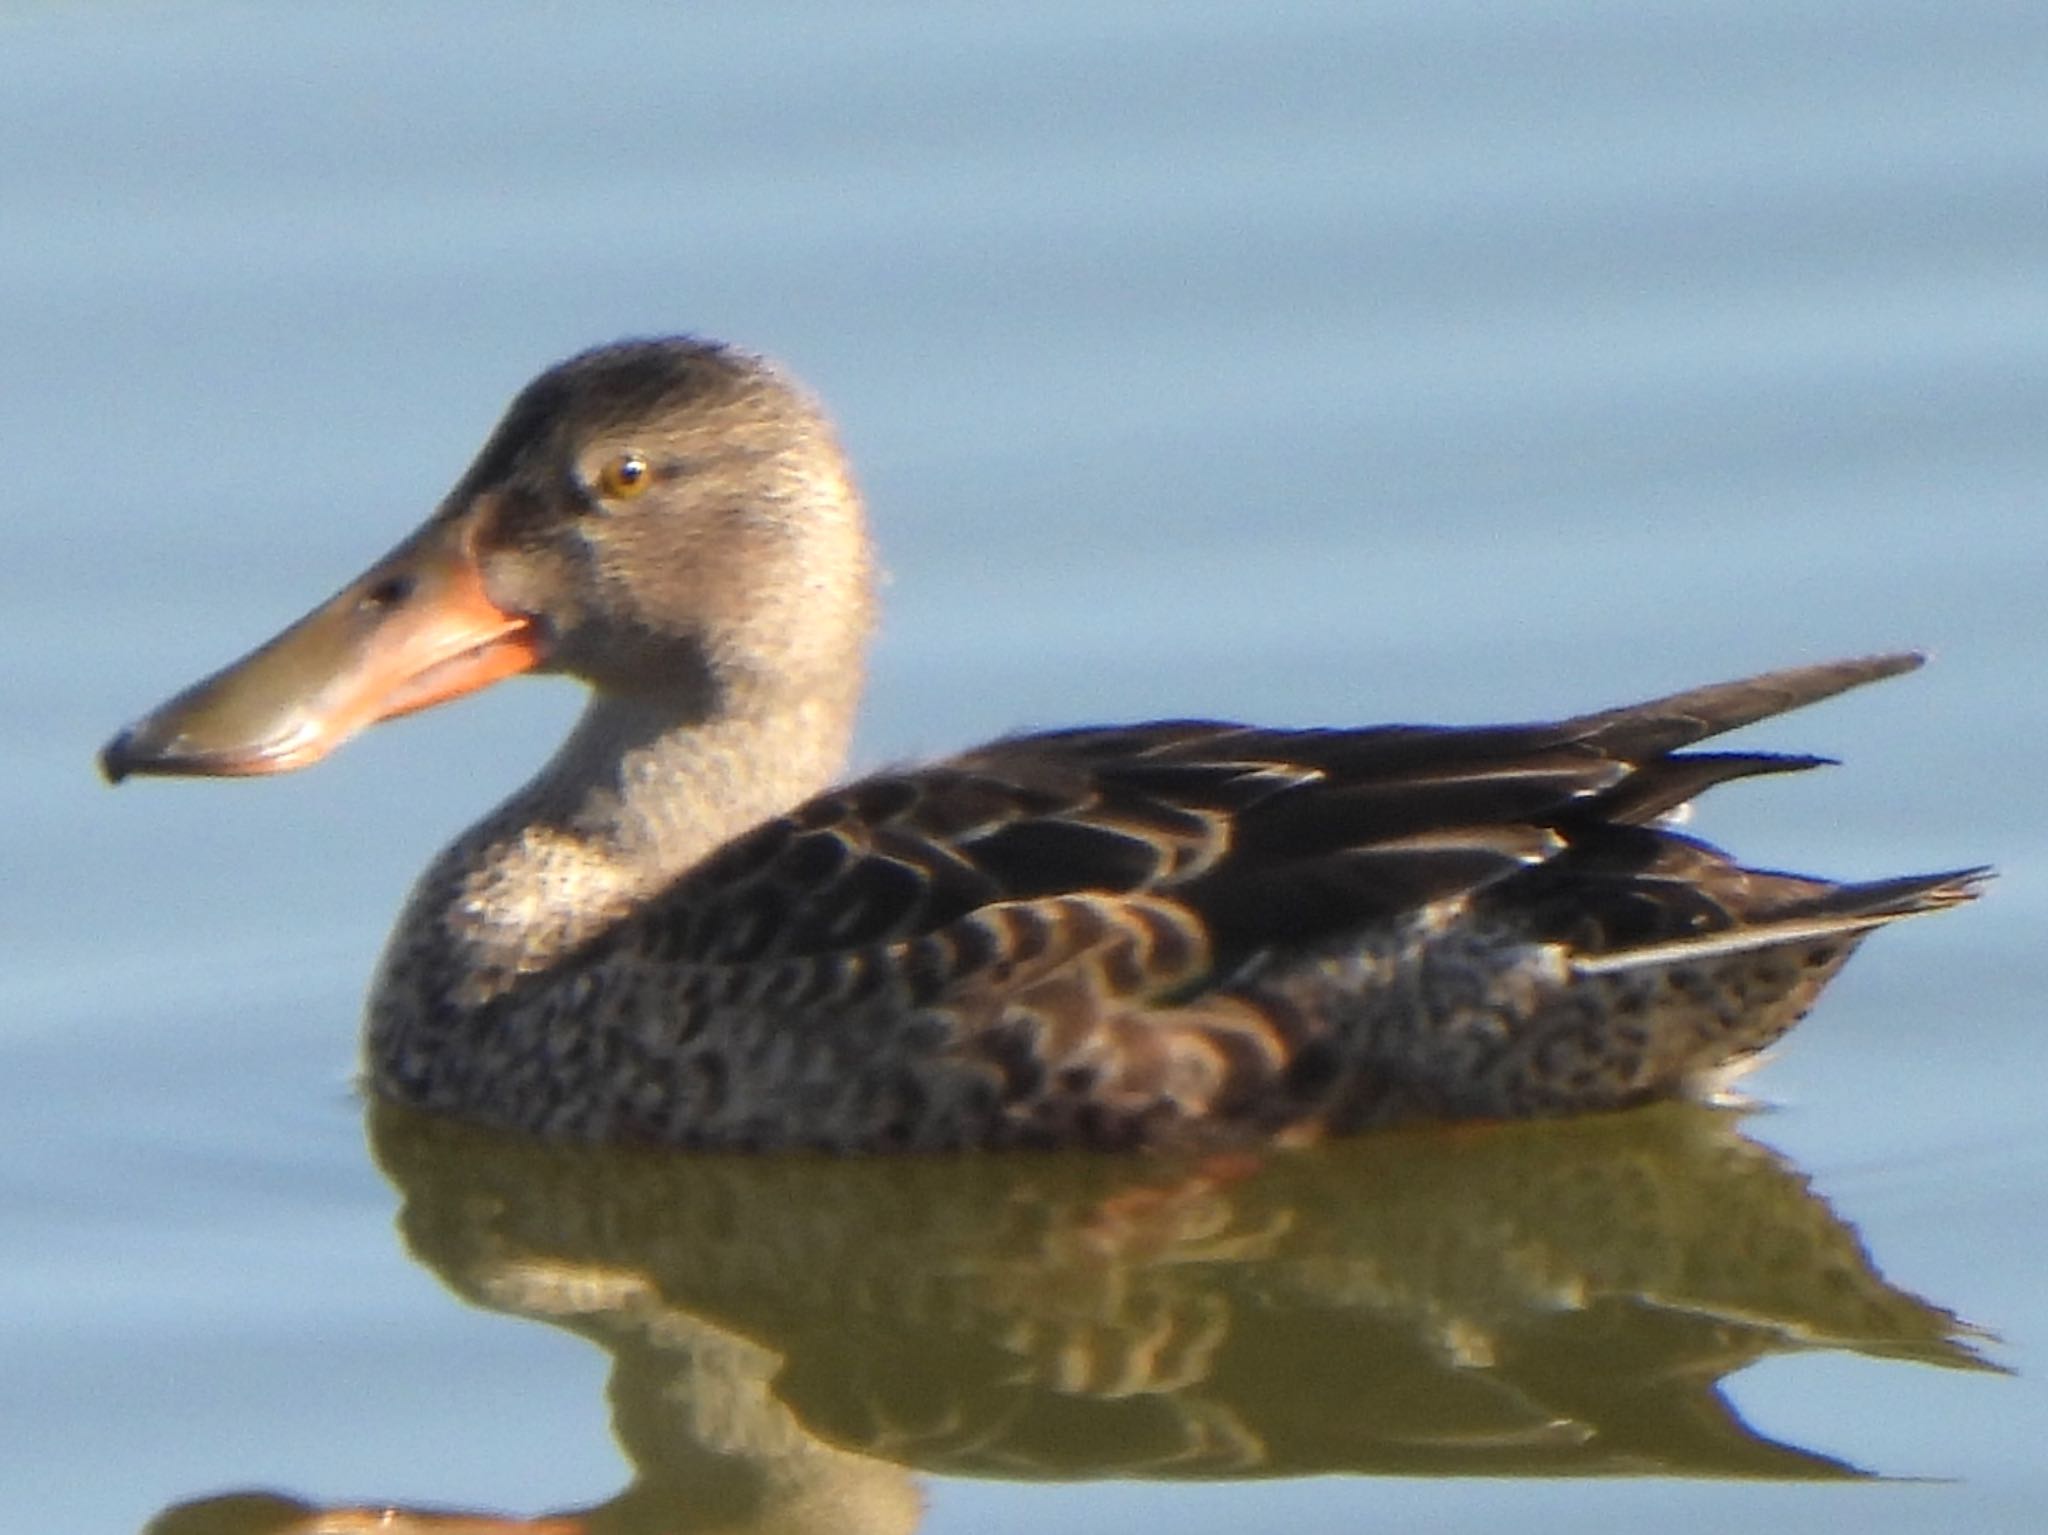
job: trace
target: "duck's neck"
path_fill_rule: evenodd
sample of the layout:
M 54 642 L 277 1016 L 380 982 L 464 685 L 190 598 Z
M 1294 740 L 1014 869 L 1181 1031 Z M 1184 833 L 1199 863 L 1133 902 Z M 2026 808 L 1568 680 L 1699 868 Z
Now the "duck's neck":
M 477 1007 L 520 978 L 543 970 L 658 894 L 733 836 L 795 805 L 831 782 L 842 765 L 851 730 L 852 689 L 834 689 L 709 713 L 668 702 L 595 695 L 566 741 L 534 779 L 443 851 L 416 886 L 387 953 L 386 979 L 423 967 L 436 973 L 456 1006 Z M 435 962 L 420 967 L 422 946 Z

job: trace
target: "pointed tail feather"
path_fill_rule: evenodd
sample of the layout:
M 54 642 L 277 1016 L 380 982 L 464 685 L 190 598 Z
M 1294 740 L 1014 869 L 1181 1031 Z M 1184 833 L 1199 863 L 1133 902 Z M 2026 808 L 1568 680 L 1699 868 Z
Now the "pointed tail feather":
M 1944 910 L 1976 898 L 1994 873 L 1987 865 L 1968 869 L 1844 885 L 1786 907 L 1757 922 L 1723 930 L 1574 958 L 1570 963 L 1575 974 L 1587 976 L 1708 959 L 1785 944 L 1857 935 L 1904 918 Z
M 1685 691 L 1662 698 L 1580 717 L 1569 723 L 1613 754 L 1632 760 L 1663 754 L 1782 713 L 1789 712 L 1862 685 L 1919 668 L 1926 659 L 1920 652 L 1899 652 L 1784 669 Z

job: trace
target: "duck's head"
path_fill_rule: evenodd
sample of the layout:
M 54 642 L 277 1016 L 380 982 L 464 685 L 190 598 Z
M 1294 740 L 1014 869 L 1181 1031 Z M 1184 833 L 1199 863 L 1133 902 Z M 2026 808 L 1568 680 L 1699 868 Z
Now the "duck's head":
M 588 352 L 546 371 L 519 394 L 475 461 L 424 526 L 320 607 L 244 658 L 186 690 L 113 738 L 100 761 L 113 782 L 133 773 L 228 776 L 276 773 L 312 764 L 368 724 L 425 708 L 526 670 L 574 674 L 603 695 L 642 701 L 681 720 L 816 698 L 849 703 L 871 614 L 869 558 L 859 502 L 828 421 L 803 391 L 763 360 L 711 342 L 673 339 L 629 342 Z

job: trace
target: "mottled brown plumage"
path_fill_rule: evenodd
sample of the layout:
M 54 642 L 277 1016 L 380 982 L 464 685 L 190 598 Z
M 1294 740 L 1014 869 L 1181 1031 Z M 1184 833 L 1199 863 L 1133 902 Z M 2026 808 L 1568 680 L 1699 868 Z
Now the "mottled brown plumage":
M 1709 738 L 1919 664 L 1904 654 L 1799 668 L 1550 724 L 1281 731 L 1190 721 L 1034 734 L 825 791 L 849 732 L 872 598 L 860 504 L 821 412 L 761 360 L 708 343 L 631 343 L 574 358 L 532 384 L 428 526 L 300 625 L 115 739 L 108 772 L 259 772 L 303 765 L 358 728 L 533 666 L 581 676 L 594 698 L 570 740 L 535 780 L 441 855 L 414 893 L 371 999 L 367 1058 L 374 1088 L 394 1099 L 551 1136 L 739 1147 L 922 1148 L 1310 1136 L 1415 1118 L 1570 1113 L 1707 1090 L 1791 1027 L 1867 930 L 1971 896 L 1977 871 L 1850 885 L 1751 870 L 1671 828 L 1670 813 L 1718 782 L 1814 766 L 1819 758 L 1690 750 Z

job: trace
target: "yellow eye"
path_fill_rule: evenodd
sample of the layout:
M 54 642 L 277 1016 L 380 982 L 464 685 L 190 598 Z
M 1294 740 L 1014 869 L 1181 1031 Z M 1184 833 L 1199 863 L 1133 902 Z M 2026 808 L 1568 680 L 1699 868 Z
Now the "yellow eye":
M 645 456 L 637 452 L 627 451 L 607 461 L 598 472 L 597 488 L 607 499 L 626 500 L 639 495 L 651 486 L 655 477 L 653 468 Z

